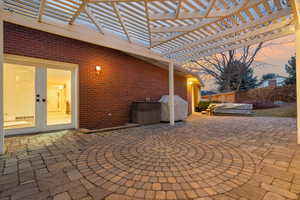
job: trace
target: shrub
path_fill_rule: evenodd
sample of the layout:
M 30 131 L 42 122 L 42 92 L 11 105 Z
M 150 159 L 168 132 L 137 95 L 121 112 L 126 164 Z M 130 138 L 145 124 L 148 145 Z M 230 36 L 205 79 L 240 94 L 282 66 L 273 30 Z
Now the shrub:
M 197 108 L 196 106 L 196 111 L 199 112 L 204 111 L 208 108 L 211 103 L 219 103 L 221 102 L 213 101 L 200 101 L 198 104 Z

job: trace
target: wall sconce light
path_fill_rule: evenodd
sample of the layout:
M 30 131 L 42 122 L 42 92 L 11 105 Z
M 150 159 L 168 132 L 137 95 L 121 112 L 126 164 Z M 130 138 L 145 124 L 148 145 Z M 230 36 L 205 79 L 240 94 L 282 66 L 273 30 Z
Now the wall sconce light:
M 100 66 L 96 66 L 96 73 L 99 74 L 100 74 L 100 73 L 102 69 L 102 67 Z

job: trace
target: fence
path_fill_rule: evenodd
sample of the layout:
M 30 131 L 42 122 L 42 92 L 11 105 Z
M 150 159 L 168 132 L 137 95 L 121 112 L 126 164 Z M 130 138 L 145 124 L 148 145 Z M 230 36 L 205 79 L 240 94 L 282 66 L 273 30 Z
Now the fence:
M 204 99 L 212 101 L 226 102 L 231 103 L 248 103 L 259 102 L 266 103 L 278 101 L 289 102 L 295 102 L 296 100 L 296 89 L 295 85 L 289 85 L 285 86 L 268 88 L 257 88 L 246 91 L 232 92 L 222 93 L 211 95 L 202 96 L 201 99 Z
M 204 99 L 208 101 L 211 101 L 226 102 L 232 103 L 236 102 L 236 92 L 229 92 L 227 93 L 222 93 L 210 95 L 202 96 L 201 95 L 201 99 Z

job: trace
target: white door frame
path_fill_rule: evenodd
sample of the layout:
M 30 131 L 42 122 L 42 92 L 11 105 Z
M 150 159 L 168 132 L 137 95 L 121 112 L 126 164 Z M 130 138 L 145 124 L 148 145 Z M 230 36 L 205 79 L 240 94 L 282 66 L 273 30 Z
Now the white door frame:
M 12 129 L 4 130 L 4 135 L 15 135 L 31 133 L 43 132 L 57 130 L 79 128 L 79 114 L 79 84 L 78 80 L 79 74 L 79 65 L 77 64 L 67 63 L 29 57 L 19 56 L 8 54 L 4 54 L 4 63 L 11 63 L 27 65 L 34 66 L 36 67 L 36 91 L 41 95 L 40 99 L 40 103 L 36 103 L 36 115 L 35 119 L 40 118 L 35 122 L 36 127 L 23 128 L 17 129 Z M 72 122 L 71 124 L 51 125 L 47 126 L 47 104 L 41 102 L 42 98 L 47 98 L 47 68 L 63 69 L 72 71 L 71 87 L 72 91 L 71 102 Z

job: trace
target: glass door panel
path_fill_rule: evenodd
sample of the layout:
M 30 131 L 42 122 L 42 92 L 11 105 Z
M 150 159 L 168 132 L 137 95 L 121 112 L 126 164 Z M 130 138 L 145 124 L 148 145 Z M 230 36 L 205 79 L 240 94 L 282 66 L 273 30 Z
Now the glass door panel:
M 4 88 L 3 92 L 4 106 L 4 129 L 12 129 L 34 127 L 36 126 L 36 88 L 35 84 L 36 76 L 36 68 L 32 66 L 28 66 L 16 64 L 4 63 L 4 76 L 3 80 Z
M 72 71 L 52 68 L 47 68 L 47 125 L 51 125 L 70 124 L 72 123 L 71 111 L 72 105 L 71 99 L 72 95 L 71 96 L 72 78 Z

